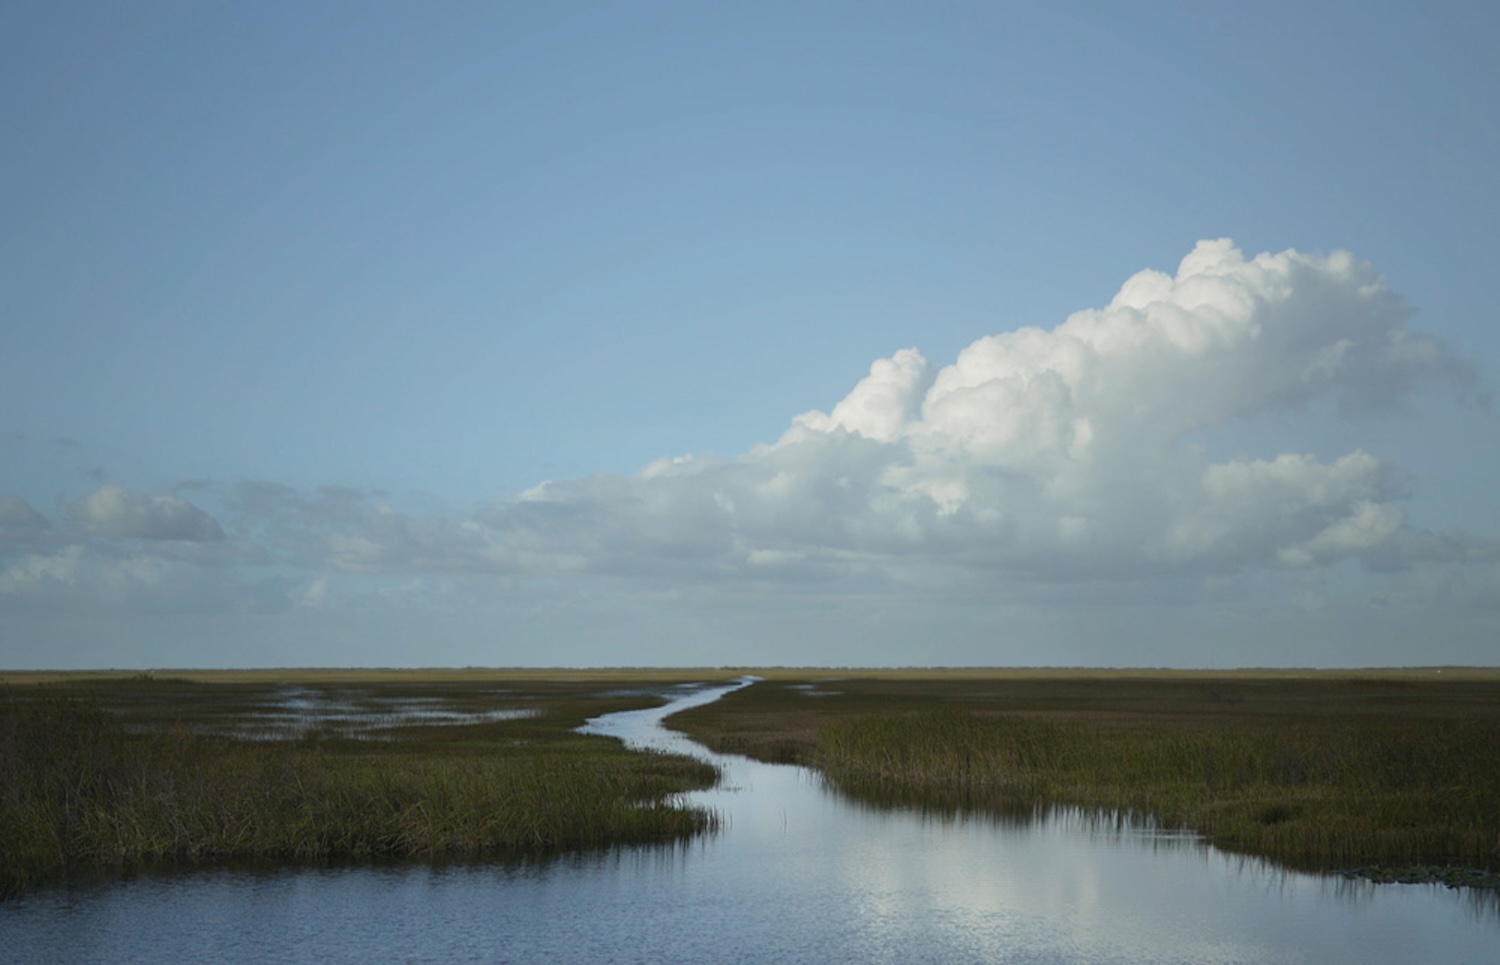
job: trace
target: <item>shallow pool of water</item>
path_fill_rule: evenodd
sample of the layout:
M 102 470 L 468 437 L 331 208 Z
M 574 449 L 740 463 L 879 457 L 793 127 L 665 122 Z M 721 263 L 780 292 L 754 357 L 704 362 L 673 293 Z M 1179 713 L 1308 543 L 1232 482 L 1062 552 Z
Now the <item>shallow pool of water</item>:
M 282 740 L 302 738 L 316 732 L 347 739 L 379 740 L 392 739 L 391 732 L 409 726 L 450 726 L 520 719 L 536 715 L 536 708 L 515 707 L 478 710 L 453 708 L 438 697 L 395 697 L 345 692 L 336 697 L 322 691 L 288 686 L 274 694 L 249 713 L 235 713 L 217 726 L 203 726 L 201 732 L 235 737 L 245 740 Z

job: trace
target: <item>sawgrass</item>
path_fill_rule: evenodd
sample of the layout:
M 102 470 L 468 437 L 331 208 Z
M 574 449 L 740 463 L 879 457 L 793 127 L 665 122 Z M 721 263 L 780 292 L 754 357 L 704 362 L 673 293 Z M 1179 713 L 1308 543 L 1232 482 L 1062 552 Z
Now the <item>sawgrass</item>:
M 986 811 L 1024 819 L 1061 807 L 1080 808 L 1141 824 L 1201 832 L 1222 847 L 1310 870 L 1417 864 L 1484 869 L 1500 867 L 1500 672 L 1433 671 L 1340 672 L 914 672 L 778 679 L 672 717 L 672 725 L 721 750 L 817 767 L 836 788 L 872 804 L 953 811 Z
M 520 856 L 680 839 L 713 828 L 712 813 L 672 806 L 671 795 L 714 783 L 714 767 L 688 758 L 625 751 L 617 741 L 573 732 L 588 716 L 662 703 L 650 693 L 600 694 L 600 679 L 512 679 L 499 689 L 492 680 L 316 682 L 319 698 L 377 715 L 379 728 L 348 731 L 343 720 L 274 740 L 254 727 L 235 737 L 234 721 L 250 721 L 285 691 L 280 683 L 233 681 L 211 683 L 140 677 L 13 687 L 0 698 L 0 893 L 12 896 L 68 869 L 246 858 L 300 861 L 392 857 Z M 516 719 L 437 725 L 381 708 L 414 697 L 453 712 L 523 705 L 532 713 Z

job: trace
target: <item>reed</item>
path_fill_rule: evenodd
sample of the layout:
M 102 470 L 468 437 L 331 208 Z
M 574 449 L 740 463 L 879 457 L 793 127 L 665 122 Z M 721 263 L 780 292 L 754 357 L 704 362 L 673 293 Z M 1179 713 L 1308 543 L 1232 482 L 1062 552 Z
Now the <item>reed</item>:
M 1265 856 L 1296 867 L 1324 870 L 1378 864 L 1493 864 L 1500 856 L 1500 726 L 1493 721 L 1365 722 L 1358 725 L 1267 727 L 1246 725 L 1195 729 L 1013 718 L 949 711 L 890 718 L 862 718 L 831 724 L 821 734 L 815 763 L 838 788 L 867 801 L 952 809 L 1045 810 L 1059 806 L 1128 813 L 1165 828 L 1197 830 L 1227 849 Z
M 1057 808 L 1079 808 L 1132 823 L 1198 831 L 1222 847 L 1308 870 L 1427 865 L 1474 869 L 1500 869 L 1500 674 L 1336 673 L 995 673 L 849 675 L 816 685 L 824 696 L 809 698 L 789 681 L 770 682 L 672 718 L 672 724 L 717 748 L 814 766 L 838 789 L 872 804 L 949 811 L 984 811 L 1022 821 Z
M 218 731 L 226 719 L 264 705 L 265 693 L 137 681 L 67 690 L 40 688 L 11 693 L 0 705 L 0 894 L 14 895 L 71 868 L 132 866 L 154 861 L 203 861 L 236 858 L 315 860 L 380 857 L 518 856 L 679 839 L 714 827 L 713 814 L 672 806 L 672 794 L 711 785 L 718 775 L 710 765 L 687 758 L 625 751 L 616 741 L 572 732 L 588 715 L 660 702 L 650 697 L 599 698 L 583 686 L 532 686 L 522 697 L 536 712 L 525 718 L 445 726 L 390 720 L 381 740 L 316 729 L 291 739 L 243 739 Z

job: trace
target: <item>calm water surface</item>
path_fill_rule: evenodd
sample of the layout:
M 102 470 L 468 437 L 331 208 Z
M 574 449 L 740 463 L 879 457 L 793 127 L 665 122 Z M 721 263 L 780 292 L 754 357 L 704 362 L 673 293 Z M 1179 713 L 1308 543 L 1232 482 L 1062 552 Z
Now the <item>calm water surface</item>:
M 667 708 L 600 717 L 587 728 L 641 746 L 695 754 L 725 769 L 724 786 L 686 799 L 721 811 L 727 828 L 720 834 L 677 847 L 627 850 L 542 863 L 246 871 L 225 869 L 66 885 L 0 906 L 0 962 L 84 962 L 977 962 L 1053 963 L 1500 962 L 1500 912 L 1492 896 L 1425 886 L 1383 886 L 1283 872 L 1210 849 L 1191 837 L 1098 830 L 1077 816 L 1022 827 L 985 819 L 943 819 L 863 807 L 824 789 L 811 771 L 716 755 L 658 726 L 665 715 L 733 688 L 715 687 L 687 692 Z

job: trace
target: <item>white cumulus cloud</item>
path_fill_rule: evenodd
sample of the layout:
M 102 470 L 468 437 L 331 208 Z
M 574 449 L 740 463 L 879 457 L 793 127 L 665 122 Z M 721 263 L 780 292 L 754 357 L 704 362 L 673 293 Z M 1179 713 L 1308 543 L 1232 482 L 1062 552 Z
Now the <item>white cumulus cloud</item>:
M 469 523 L 478 558 L 505 570 L 647 572 L 668 570 L 682 576 L 844 577 L 917 559 L 1051 577 L 1293 566 L 1416 551 L 1431 557 L 1440 541 L 1417 539 L 1399 505 L 1398 474 L 1374 455 L 1358 448 L 1328 462 L 1298 451 L 1210 464 L 1186 439 L 1234 422 L 1328 398 L 1348 410 L 1394 406 L 1419 379 L 1461 376 L 1462 368 L 1433 340 L 1407 329 L 1408 310 L 1372 268 L 1344 251 L 1323 255 L 1287 251 L 1247 258 L 1228 240 L 1201 241 L 1171 275 L 1149 269 L 1129 278 L 1106 307 L 1077 312 L 1052 329 L 1029 327 L 979 338 L 941 368 L 910 347 L 882 360 L 832 410 L 798 415 L 780 440 L 733 459 L 661 461 L 635 477 L 600 476 L 545 484 Z
M 797 414 L 780 438 L 734 457 L 688 456 L 658 460 L 634 475 L 603 474 L 548 482 L 471 514 L 408 513 L 379 492 L 332 487 L 307 494 L 267 482 L 206 486 L 225 525 L 182 498 L 103 487 L 67 507 L 74 528 L 59 534 L 20 500 L 0 501 L 0 530 L 18 533 L 0 587 L 13 600 L 145 600 L 158 607 L 184 606 L 208 593 L 229 607 L 332 612 L 380 598 L 443 606 L 491 593 L 618 592 L 661 601 L 705 586 L 759 601 L 799 596 L 867 600 L 907 593 L 975 602 L 1070 608 L 1079 599 L 1132 599 L 1153 587 L 1178 600 L 1186 587 L 1274 585 L 1310 586 L 1345 562 L 1385 575 L 1438 565 L 1472 574 L 1449 585 L 1489 585 L 1500 548 L 1456 528 L 1439 533 L 1415 528 L 1403 506 L 1408 475 L 1365 447 L 1316 455 L 1291 444 L 1222 461 L 1207 456 L 1203 441 L 1249 420 L 1322 402 L 1369 413 L 1396 405 L 1424 378 L 1464 387 L 1465 370 L 1437 342 L 1407 328 L 1409 312 L 1372 268 L 1347 253 L 1245 255 L 1223 240 L 1200 242 L 1171 274 L 1148 270 L 1129 278 L 1105 307 L 1077 312 L 1051 328 L 1027 327 L 980 337 L 944 366 L 907 347 L 881 360 L 829 410 Z M 59 544 L 83 538 L 89 552 Z

